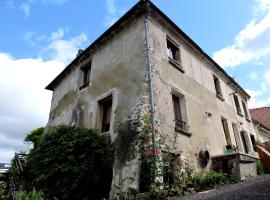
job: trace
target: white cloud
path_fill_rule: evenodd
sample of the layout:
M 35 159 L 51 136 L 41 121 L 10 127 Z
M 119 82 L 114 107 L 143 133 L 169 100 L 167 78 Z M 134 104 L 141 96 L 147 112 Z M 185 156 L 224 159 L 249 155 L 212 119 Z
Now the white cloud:
M 33 31 L 29 31 L 25 33 L 24 36 L 23 36 L 26 41 L 33 47 L 37 46 L 39 45 L 41 41 L 46 40 L 46 35 L 37 33 Z
M 252 61 L 256 61 L 265 57 L 270 56 L 270 5 L 269 0 L 260 0 L 255 7 L 254 15 L 253 19 L 249 22 L 243 30 L 241 30 L 235 38 L 234 44 L 228 46 L 219 50 L 219 51 L 213 53 L 213 59 L 217 62 L 224 67 L 234 67 L 238 65 Z
M 42 58 L 57 60 L 63 63 L 67 64 L 76 57 L 78 50 L 87 45 L 88 39 L 86 34 L 82 33 L 73 37 L 66 39 L 65 34 L 65 33 L 69 31 L 69 30 L 68 26 L 64 28 L 59 28 L 55 31 L 48 35 L 42 34 L 37 33 L 33 31 L 29 31 L 25 34 L 24 35 L 24 39 L 33 47 L 37 47 L 41 50 L 40 51 L 39 53 Z
M 51 40 L 57 40 L 63 38 L 65 31 L 63 28 L 58 28 L 58 30 L 52 33 L 50 39 Z
M 24 13 L 27 17 L 31 15 L 30 14 L 31 8 L 29 4 L 25 3 L 21 4 L 20 8 Z
M 45 51 L 41 53 L 43 58 L 24 58 L 16 59 L 6 53 L 0 53 L 0 86 L 1 90 L 0 107 L 0 162 L 8 162 L 15 152 L 27 150 L 27 146 L 23 144 L 23 140 L 26 134 L 33 129 L 41 126 L 45 126 L 48 120 L 51 98 L 51 92 L 44 89 L 46 85 L 50 83 L 60 72 L 68 62 L 75 58 L 77 52 L 81 45 L 88 41 L 87 36 L 83 33 L 69 39 L 63 39 L 66 29 L 60 28 L 48 36 L 29 31 L 25 36 L 26 41 L 28 41 L 30 45 L 35 46 L 39 43 L 45 43 Z M 47 60 L 42 59 L 46 57 Z
M 56 5 L 60 5 L 70 0 L 24 0 L 22 4 L 18 5 L 18 3 L 15 7 L 16 1 L 9 0 L 6 2 L 6 6 L 9 8 L 20 8 L 18 9 L 22 10 L 26 17 L 28 17 L 30 16 L 31 8 L 34 4 L 39 4 Z
M 265 75 L 265 79 L 270 85 L 270 70 L 266 72 Z
M 14 1 L 10 0 L 7 0 L 6 3 L 6 7 L 9 8 L 14 8 Z
M 106 3 L 107 15 L 106 15 L 104 24 L 107 28 L 108 27 L 114 24 L 119 18 L 126 10 L 127 9 L 122 8 L 118 8 L 116 5 L 116 1 L 118 0 L 106 0 Z
M 0 53 L 0 86 L 1 90 L 0 107 L 0 162 L 4 162 L 8 161 L 15 151 L 21 151 L 26 149 L 26 145 L 23 144 L 23 139 L 27 133 L 35 128 L 46 125 L 48 119 L 51 97 L 51 92 L 44 89 L 47 84 L 64 68 L 64 64 L 56 60 L 51 60 L 45 61 L 40 58 L 35 59 L 31 58 L 15 59 L 5 53 Z
M 258 77 L 257 73 L 253 72 L 252 73 L 248 75 L 248 78 L 251 80 L 257 80 L 258 78 Z
M 115 0 L 106 0 L 107 15 L 105 21 L 105 26 L 109 27 L 110 26 L 117 20 L 117 16 L 115 4 Z
M 246 90 L 249 95 L 250 93 L 251 98 L 249 102 L 249 107 L 251 108 L 255 108 L 267 106 L 270 106 L 270 70 L 269 70 L 265 72 L 261 79 L 260 89 L 258 90 L 244 89 Z
M 249 108 L 257 108 L 266 106 L 270 106 L 270 97 L 262 100 L 258 100 L 258 97 L 262 95 L 263 93 L 262 91 L 258 91 L 247 89 L 245 89 L 248 94 L 250 94 L 251 97 L 248 103 Z
M 88 41 L 86 34 L 82 33 L 81 34 L 72 38 L 68 40 L 61 39 L 53 40 L 48 46 L 43 53 L 44 54 L 48 54 L 48 56 L 55 60 L 57 60 L 61 62 L 66 64 L 70 62 L 71 60 L 75 58 L 78 51 L 83 44 Z

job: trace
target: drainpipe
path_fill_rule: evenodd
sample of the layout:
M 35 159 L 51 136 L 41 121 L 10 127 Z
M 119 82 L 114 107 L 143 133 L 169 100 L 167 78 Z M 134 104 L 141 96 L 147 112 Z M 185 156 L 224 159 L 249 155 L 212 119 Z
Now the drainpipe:
M 148 76 L 148 86 L 149 94 L 150 112 L 151 116 L 152 134 L 152 147 L 154 151 L 155 149 L 155 119 L 154 106 L 153 87 L 152 72 L 151 55 L 151 51 L 149 41 L 149 32 L 148 28 L 149 12 L 148 10 L 149 4 L 148 2 L 146 5 L 146 14 L 144 19 L 145 29 L 145 38 L 147 54 L 147 58 Z

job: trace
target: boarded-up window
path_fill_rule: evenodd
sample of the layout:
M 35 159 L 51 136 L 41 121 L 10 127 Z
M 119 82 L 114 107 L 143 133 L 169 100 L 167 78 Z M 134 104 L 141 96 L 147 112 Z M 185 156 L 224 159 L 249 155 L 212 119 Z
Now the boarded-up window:
M 232 145 L 231 139 L 229 131 L 228 124 L 227 120 L 225 118 L 221 118 L 221 122 L 222 122 L 223 129 L 225 136 L 227 145 Z

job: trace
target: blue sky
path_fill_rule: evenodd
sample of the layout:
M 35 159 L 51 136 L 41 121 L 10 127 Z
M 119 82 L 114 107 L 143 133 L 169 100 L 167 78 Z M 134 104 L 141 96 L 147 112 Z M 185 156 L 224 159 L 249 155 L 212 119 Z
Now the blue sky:
M 1 27 L 0 36 L 0 88 L 1 92 L 0 107 L 0 162 L 7 162 L 15 151 L 25 150 L 25 146 L 22 141 L 26 133 L 35 128 L 47 124 L 51 97 L 51 92 L 44 90 L 45 86 L 75 57 L 77 50 L 85 48 L 100 35 L 123 14 L 137 2 L 137 0 L 102 0 L 98 1 L 80 0 L 0 0 L 0 23 Z M 221 65 L 252 96 L 248 106 L 253 107 L 269 106 L 270 102 L 270 0 L 205 0 L 201 1 L 195 0 L 152 0 L 156 5 L 167 15 L 203 49 Z

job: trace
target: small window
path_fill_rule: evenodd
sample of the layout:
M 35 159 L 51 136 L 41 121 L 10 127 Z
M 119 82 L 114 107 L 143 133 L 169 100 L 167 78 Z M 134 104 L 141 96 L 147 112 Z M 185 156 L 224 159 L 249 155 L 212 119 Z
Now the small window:
M 246 105 L 244 101 L 242 101 L 243 110 L 244 110 L 245 117 L 249 122 L 249 117 Z
M 227 145 L 232 145 L 231 137 L 230 136 L 228 124 L 227 119 L 223 118 L 221 118 L 221 120 L 223 128 L 224 134 L 225 134 L 226 142 Z
M 174 65 L 174 66 L 182 71 L 183 71 L 183 70 L 180 64 L 181 63 L 180 54 L 180 50 L 178 45 L 170 39 L 167 36 L 167 55 L 170 63 Z
M 218 78 L 214 75 L 213 77 L 214 81 L 215 88 L 216 92 L 216 96 L 222 99 L 223 100 L 224 100 L 223 97 L 220 85 L 220 82 Z
M 240 151 L 243 152 L 243 147 L 242 146 L 240 134 L 238 130 L 237 124 L 233 123 L 232 122 L 232 127 L 236 143 L 237 146 Z
M 240 104 L 238 98 L 234 93 L 233 96 L 236 108 L 237 112 L 240 116 L 243 116 L 242 113 L 240 106 Z
M 249 153 L 249 144 L 248 133 L 246 131 L 242 131 L 240 132 L 243 145 L 244 149 L 245 154 L 246 153 Z
M 91 65 L 92 64 L 88 65 L 84 67 L 81 69 L 82 73 L 82 87 L 81 85 L 80 90 L 88 86 L 89 86 L 90 79 Z
M 110 129 L 111 122 L 112 106 L 112 95 L 100 101 L 99 103 L 101 114 L 101 131 L 104 132 L 108 132 Z
M 252 142 L 253 150 L 256 151 L 256 143 L 255 136 L 252 134 L 250 134 L 251 142 Z
M 175 95 L 172 95 L 172 99 L 174 112 L 175 128 L 175 131 L 179 132 L 183 132 L 188 133 L 189 131 L 189 127 L 187 122 L 187 118 L 185 105 L 185 101 L 184 96 L 179 97 Z

